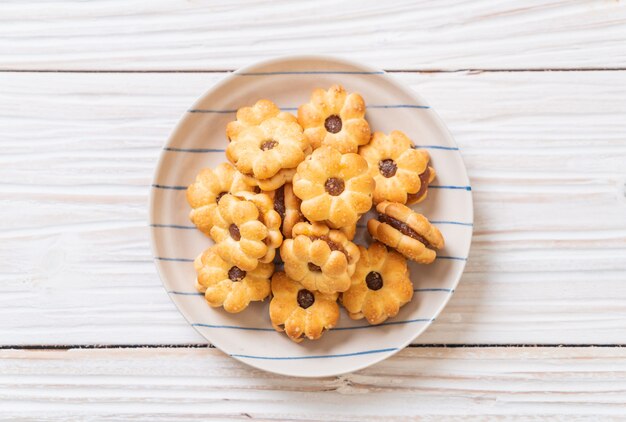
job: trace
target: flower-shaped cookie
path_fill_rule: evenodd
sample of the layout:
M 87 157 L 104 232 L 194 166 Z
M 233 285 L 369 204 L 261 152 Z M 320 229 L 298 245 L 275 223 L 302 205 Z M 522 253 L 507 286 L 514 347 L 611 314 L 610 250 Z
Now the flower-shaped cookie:
M 239 197 L 229 194 L 223 196 L 219 202 L 213 220 L 213 226 L 210 233 L 216 244 L 216 251 L 221 258 L 245 271 L 253 271 L 260 262 L 267 263 L 274 261 L 275 249 L 282 243 L 282 236 L 280 232 L 280 217 L 274 209 L 271 199 L 265 194 L 252 194 L 248 192 L 239 192 Z
M 321 147 L 316 150 L 299 165 L 293 180 L 293 191 L 302 200 L 301 209 L 304 216 L 310 221 L 324 221 L 333 228 L 339 228 L 355 225 L 360 215 L 368 211 L 372 205 L 372 195 L 375 184 L 374 179 L 369 175 L 367 162 L 360 155 L 352 153 L 342 154 L 335 149 L 328 147 Z
M 324 145 L 331 146 L 343 153 L 351 152 L 356 153 L 359 146 L 368 143 L 370 139 L 370 128 L 368 123 L 364 118 L 366 110 L 365 103 L 362 97 L 358 93 L 347 94 L 344 88 L 338 85 L 334 85 L 328 91 L 317 89 L 313 91 L 310 102 L 299 107 L 298 112 L 298 121 L 304 129 L 304 133 L 309 140 L 314 149 Z
M 197 274 L 196 287 L 198 291 L 205 293 L 205 298 L 211 307 L 223 307 L 227 312 L 234 313 L 240 312 L 246 308 L 251 301 L 260 301 L 266 298 L 270 293 L 270 281 L 274 268 L 272 263 L 260 263 L 253 271 L 245 271 L 223 260 L 217 253 L 214 245 L 195 259 L 194 264 Z
M 330 230 L 325 224 L 319 223 L 312 224 L 303 222 L 295 225 L 292 232 L 293 239 L 286 239 L 283 243 L 280 250 L 285 270 L 289 277 L 300 283 L 307 289 L 328 293 L 343 292 L 349 288 L 351 278 L 360 255 L 358 247 L 346 238 L 344 234 L 337 230 Z
M 217 204 L 223 195 L 227 193 L 237 193 L 241 191 L 247 191 L 252 192 L 255 188 L 243 182 L 242 175 L 229 163 L 222 163 L 214 169 L 207 168 L 200 171 L 196 178 L 195 182 L 189 186 L 186 193 L 188 202 L 192 208 L 192 210 L 189 215 L 191 221 L 204 233 L 209 235 L 212 224 L 212 215 L 214 215 Z
M 378 220 L 374 219 L 369 220 L 367 226 L 370 235 L 391 248 L 396 250 L 406 257 L 419 263 L 426 264 L 432 263 L 436 257 L 435 249 L 441 249 L 444 245 L 444 240 L 439 230 L 434 226 L 423 216 L 415 212 L 403 204 L 384 201 L 377 205 L 376 209 L 379 213 Z
M 429 156 L 427 151 L 414 149 L 412 141 L 401 131 L 394 131 L 387 135 L 381 132 L 375 132 L 370 143 L 359 148 L 359 153 L 368 162 L 370 175 L 375 179 L 376 183 L 373 199 L 376 204 L 386 200 L 405 204 L 410 196 L 413 202 L 417 202 L 425 197 L 430 177 L 434 177 L 434 170 L 428 168 Z
M 281 216 L 281 231 L 285 239 L 292 237 L 292 230 L 295 225 L 296 224 L 305 220 L 300 210 L 300 205 L 301 201 L 294 195 L 292 185 L 288 183 L 273 191 L 267 194 L 272 198 L 274 210 Z
M 396 252 L 390 251 L 381 243 L 377 242 L 371 245 L 369 249 L 359 246 L 361 256 L 352 279 L 352 284 L 349 290 L 342 294 L 342 302 L 352 319 L 366 318 L 369 323 L 374 325 L 384 322 L 387 318 L 396 316 L 400 308 L 411 300 L 413 295 L 413 286 L 410 279 L 406 259 Z
M 270 303 L 270 317 L 273 327 L 278 331 L 284 331 L 294 342 L 301 342 L 305 337 L 312 340 L 319 339 L 325 330 L 329 330 L 335 326 L 339 317 L 339 308 L 337 304 L 337 294 L 327 294 L 308 290 L 299 283 L 291 279 L 283 272 L 277 272 L 272 276 L 271 287 L 273 297 Z
M 275 104 L 268 100 L 260 100 L 252 107 L 245 107 L 238 110 L 237 115 L 237 120 L 228 124 L 226 132 L 230 142 L 226 150 L 227 157 L 237 168 L 242 173 L 260 180 L 268 179 L 276 175 L 281 170 L 295 168 L 311 150 L 309 142 L 304 135 L 301 127 L 293 115 L 281 111 Z

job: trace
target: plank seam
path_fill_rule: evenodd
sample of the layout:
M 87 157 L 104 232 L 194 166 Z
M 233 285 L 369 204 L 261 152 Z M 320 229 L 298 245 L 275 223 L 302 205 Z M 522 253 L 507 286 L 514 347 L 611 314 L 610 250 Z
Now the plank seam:
M 383 69 L 388 73 L 485 73 L 530 72 L 587 72 L 606 71 L 610 72 L 615 71 L 626 71 L 626 67 L 587 67 L 585 68 L 487 68 L 482 69 L 476 68 L 444 69 Z M 130 74 L 135 73 L 154 73 L 156 74 L 163 73 L 232 73 L 236 69 L 219 69 L 215 70 L 203 69 L 194 69 L 180 70 L 172 69 L 150 70 L 133 70 L 129 69 L 107 70 L 79 69 L 0 69 L 0 73 L 126 73 Z
M 34 345 L 1 345 L 0 350 L 60 350 L 83 349 L 131 349 L 135 348 L 152 349 L 162 348 L 175 349 L 190 349 L 215 348 L 215 346 L 208 344 L 122 344 L 110 345 L 88 344 L 58 345 Z M 441 343 L 439 344 L 410 344 L 407 348 L 595 348 L 619 348 L 626 347 L 626 344 L 529 344 L 521 343 L 499 344 L 449 344 Z

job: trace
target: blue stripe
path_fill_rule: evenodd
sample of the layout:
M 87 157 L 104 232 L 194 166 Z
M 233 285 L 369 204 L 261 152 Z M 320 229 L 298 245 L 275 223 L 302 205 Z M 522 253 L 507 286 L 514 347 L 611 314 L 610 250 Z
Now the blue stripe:
M 396 105 L 366 105 L 366 109 L 395 109 L 399 108 L 420 109 L 429 109 L 430 107 L 431 106 L 420 105 L 402 104 L 398 104 Z
M 333 331 L 353 330 L 360 329 L 372 328 L 391 325 L 399 325 L 411 323 L 422 322 L 432 322 L 435 320 L 433 319 L 419 318 L 421 319 L 417 319 L 398 321 L 390 321 L 375 325 L 368 325 L 348 327 L 336 327 L 330 330 Z
M 224 114 L 228 114 L 235 113 L 238 111 L 235 109 L 189 109 L 188 112 L 191 113 L 209 113 Z
M 417 319 L 398 321 L 390 321 L 375 325 L 366 325 L 347 327 L 336 327 L 331 329 L 330 331 L 339 331 L 352 330 L 373 328 L 390 325 L 398 325 L 412 323 L 433 322 L 434 319 L 421 318 Z M 272 328 L 256 327 L 251 327 L 228 325 L 218 325 L 199 323 L 193 323 L 192 326 L 211 328 L 216 328 L 235 329 L 251 331 L 276 331 Z
M 165 151 L 176 152 L 201 153 L 204 153 L 225 152 L 225 149 L 202 148 L 181 148 L 171 147 L 168 147 L 164 148 Z
M 234 354 L 230 354 L 231 357 L 242 358 L 254 359 L 273 360 L 295 360 L 312 359 L 335 358 L 356 356 L 372 354 L 393 352 L 399 350 L 398 348 L 388 348 L 384 349 L 378 349 L 347 353 L 342 354 L 320 355 L 298 356 L 258 356 L 252 355 Z
M 196 227 L 194 226 L 177 225 L 169 224 L 150 224 L 150 227 L 161 228 L 166 228 L 185 229 L 196 229 Z
M 155 260 L 165 261 L 180 262 L 192 262 L 195 260 L 193 259 L 183 258 L 179 258 L 159 257 L 154 257 Z
M 473 227 L 473 223 L 468 223 L 455 221 L 439 220 L 431 220 L 430 223 L 434 224 L 445 225 L 443 224 L 458 225 L 472 227 Z
M 186 190 L 187 188 L 187 186 L 172 186 L 156 184 L 152 184 L 152 187 L 155 188 L 160 189 L 179 190 Z
M 272 328 L 252 327 L 237 326 L 227 325 L 218 325 L 198 323 L 193 323 L 192 326 L 196 327 L 217 328 L 236 329 L 250 331 L 268 331 L 273 332 L 277 331 Z
M 371 72 L 363 71 L 276 71 L 274 72 L 236 72 L 232 74 L 239 76 L 258 76 L 281 75 L 309 75 L 313 74 L 346 75 L 380 75 L 386 73 L 382 71 L 375 71 Z
M 461 149 L 457 147 L 450 147 L 435 145 L 419 145 L 414 148 L 419 149 L 434 149 L 443 150 L 458 151 Z
M 437 259 L 457 260 L 463 261 L 467 261 L 467 258 L 461 257 L 445 256 L 441 256 L 437 255 Z
M 191 292 L 173 291 L 168 291 L 169 294 L 181 295 L 190 296 L 204 296 L 204 293 L 198 292 Z
M 471 191 L 471 186 L 463 186 L 443 185 L 429 185 L 429 190 L 430 188 L 439 189 L 451 189 L 462 190 Z
M 454 291 L 454 289 L 444 288 L 418 288 L 413 290 L 415 292 L 444 292 L 453 293 Z

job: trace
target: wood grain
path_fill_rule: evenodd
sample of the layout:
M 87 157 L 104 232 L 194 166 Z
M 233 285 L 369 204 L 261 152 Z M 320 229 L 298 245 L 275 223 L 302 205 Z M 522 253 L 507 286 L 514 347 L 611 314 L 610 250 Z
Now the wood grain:
M 390 359 L 354 374 L 322 379 L 298 379 L 279 376 L 252 369 L 214 349 L 131 349 L 40 351 L 0 350 L 0 420 L 53 420 L 70 418 L 74 420 L 203 420 L 261 420 L 300 421 L 329 420 L 339 421 L 424 420 L 444 421 L 497 419 L 516 420 L 617 420 L 626 413 L 626 349 L 618 348 L 447 348 L 405 349 Z
M 115 2 L 103 0 L 86 2 L 66 0 L 51 2 L 25 2 L 4 0 L 0 5 L 0 69 L 61 70 L 212 70 L 233 69 L 260 59 L 287 54 L 330 54 L 364 61 L 386 69 L 456 70 L 465 69 L 622 68 L 626 67 L 626 39 L 623 35 L 623 27 L 626 22 L 626 8 L 623 2 L 608 0 L 587 1 L 537 0 L 520 2 L 468 1 L 459 0 L 436 2 L 406 0 L 385 3 L 375 0 L 363 0 L 355 3 L 330 1 L 294 2 L 284 0 L 268 2 L 243 0 L 223 2 L 156 1 L 144 2 L 138 0 Z
M 626 137 L 626 102 L 626 72 L 539 72 L 483 73 L 461 72 L 445 74 L 402 74 L 397 76 L 427 97 L 452 130 L 466 160 L 475 196 L 475 234 L 467 271 L 447 309 L 417 343 L 570 343 L 623 343 L 626 334 L 624 301 L 626 297 Z M 160 283 L 151 260 L 147 222 L 147 199 L 155 162 L 172 127 L 194 99 L 218 80 L 221 74 L 83 74 L 5 73 L 0 80 L 0 134 L 0 222 L 0 344 L 145 344 L 205 343 L 173 307 Z

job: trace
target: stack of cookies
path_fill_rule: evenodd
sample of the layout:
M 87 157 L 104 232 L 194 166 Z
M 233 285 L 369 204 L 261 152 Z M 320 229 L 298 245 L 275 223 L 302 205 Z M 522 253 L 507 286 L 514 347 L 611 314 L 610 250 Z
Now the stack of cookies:
M 387 134 L 372 132 L 365 118 L 366 106 L 360 94 L 346 92 L 343 87 L 336 85 L 327 90 L 316 89 L 309 102 L 299 107 L 297 117 L 282 111 L 270 100 L 260 100 L 254 106 L 238 109 L 236 120 L 228 124 L 226 131 L 229 143 L 225 153 L 229 161 L 213 169 L 203 169 L 187 191 L 191 222 L 216 242 L 195 260 L 198 290 L 204 293 L 209 305 L 234 313 L 244 310 L 251 301 L 259 301 L 271 296 L 270 317 L 275 330 L 284 332 L 294 341 L 319 339 L 324 331 L 333 328 L 339 319 L 339 302 L 353 319 L 365 318 L 370 324 L 379 324 L 398 313 L 400 308 L 412 299 L 413 291 L 406 259 L 425 264 L 432 263 L 444 242 L 440 232 L 426 218 L 406 206 L 426 199 L 429 184 L 435 177 L 428 153 L 418 149 L 404 133 L 397 131 Z M 374 241 L 368 248 L 353 243 L 357 221 L 375 205 L 379 217 L 367 221 L 367 228 Z M 282 263 L 285 271 L 274 271 Z

